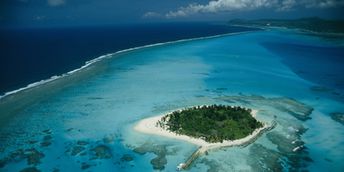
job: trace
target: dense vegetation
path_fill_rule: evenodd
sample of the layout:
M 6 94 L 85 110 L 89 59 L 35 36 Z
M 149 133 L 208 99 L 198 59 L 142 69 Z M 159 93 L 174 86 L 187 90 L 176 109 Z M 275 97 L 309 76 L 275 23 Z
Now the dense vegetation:
M 158 121 L 157 125 L 175 133 L 203 139 L 208 142 L 214 143 L 215 142 L 221 142 L 225 140 L 233 140 L 243 138 L 252 133 L 256 129 L 261 127 L 264 125 L 251 116 L 251 109 L 247 109 L 240 107 L 235 107 L 220 105 L 212 105 L 210 106 L 201 106 L 185 109 L 180 111 L 176 111 L 170 114 L 166 115 L 159 121 Z

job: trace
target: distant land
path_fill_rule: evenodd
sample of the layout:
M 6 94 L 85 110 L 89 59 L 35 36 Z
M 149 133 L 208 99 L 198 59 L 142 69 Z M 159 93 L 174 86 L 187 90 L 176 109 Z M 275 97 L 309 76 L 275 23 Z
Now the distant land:
M 344 37 L 344 20 L 332 20 L 324 19 L 316 17 L 312 17 L 310 18 L 303 18 L 290 20 L 284 19 L 264 19 L 254 20 L 236 19 L 230 20 L 228 23 L 231 25 L 239 26 L 267 28 L 272 27 L 282 27 L 290 29 L 297 29 L 301 31 L 316 34 L 320 34 L 338 36 Z

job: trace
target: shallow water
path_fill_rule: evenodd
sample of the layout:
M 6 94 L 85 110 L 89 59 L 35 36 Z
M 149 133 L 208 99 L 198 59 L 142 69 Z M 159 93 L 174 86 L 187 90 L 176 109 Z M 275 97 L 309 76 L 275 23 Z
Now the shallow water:
M 340 88 L 329 88 L 339 90 L 338 94 L 313 87 L 330 87 L 325 83 L 316 82 L 295 72 L 288 60 L 295 62 L 295 58 L 285 58 L 295 53 L 290 51 L 273 51 L 265 45 L 284 42 L 294 43 L 298 45 L 334 47 L 343 53 L 343 48 L 320 39 L 283 31 L 274 31 L 263 31 L 169 44 L 136 50 L 109 58 L 93 65 L 88 69 L 81 71 L 70 77 L 65 77 L 46 86 L 14 95 L 9 98 L 1 100 L 0 108 L 8 117 L 2 119 L 0 146 L 1 156 L 0 167 L 1 171 L 16 171 L 29 167 L 34 167 L 43 171 L 52 171 L 56 169 L 63 171 L 71 170 L 78 171 L 152 171 L 153 169 L 165 171 L 175 171 L 176 166 L 187 159 L 197 147 L 186 142 L 142 134 L 133 130 L 133 126 L 141 119 L 186 106 L 217 103 L 222 104 L 240 105 L 259 110 L 257 118 L 268 123 L 276 121 L 277 125 L 274 129 L 262 135 L 254 142 L 246 146 L 225 148 L 210 151 L 208 155 L 202 156 L 194 162 L 189 171 L 282 171 L 307 169 L 311 171 L 319 170 L 342 171 L 344 158 L 344 134 L 343 125 L 329 117 L 330 112 L 344 112 L 343 99 Z M 317 53 L 326 57 L 327 51 Z M 34 98 L 34 101 L 25 100 Z M 17 105 L 21 108 L 12 108 Z M 292 151 L 299 146 L 298 150 Z

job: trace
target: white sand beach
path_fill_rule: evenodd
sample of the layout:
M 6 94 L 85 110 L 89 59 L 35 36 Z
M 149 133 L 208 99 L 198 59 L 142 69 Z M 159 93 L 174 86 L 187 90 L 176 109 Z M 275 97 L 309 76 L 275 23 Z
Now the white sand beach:
M 264 123 L 263 122 L 263 127 L 257 129 L 251 134 L 244 138 L 236 140 L 227 140 L 221 143 L 209 143 L 201 139 L 194 138 L 184 135 L 179 135 L 177 134 L 164 129 L 155 124 L 165 115 L 158 115 L 160 116 L 156 116 L 144 119 L 140 121 L 136 124 L 134 128 L 136 131 L 148 134 L 158 135 L 175 139 L 183 140 L 202 147 L 204 151 L 215 148 L 224 147 L 236 146 L 244 144 L 255 138 L 260 132 L 269 127 L 270 126 Z M 256 110 L 252 110 L 251 115 L 255 118 L 258 111 Z

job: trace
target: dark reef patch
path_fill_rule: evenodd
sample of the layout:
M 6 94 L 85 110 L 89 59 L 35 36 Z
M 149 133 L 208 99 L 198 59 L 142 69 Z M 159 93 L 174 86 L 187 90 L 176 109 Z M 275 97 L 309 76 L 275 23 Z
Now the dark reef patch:
M 36 165 L 40 164 L 41 157 L 42 159 L 45 155 L 41 152 L 40 152 L 34 148 L 29 149 L 25 150 L 25 155 L 27 159 L 27 164 L 30 165 Z
M 51 136 L 52 132 L 50 129 L 49 129 L 42 131 L 45 135 L 42 140 L 40 144 L 41 147 L 47 147 L 51 145 L 52 143 L 52 141 L 53 137 Z
M 45 134 L 52 134 L 52 130 L 48 129 L 41 131 Z
M 35 167 L 28 167 L 23 169 L 19 172 L 40 172 L 40 170 L 39 170 Z
M 134 152 L 142 155 L 148 153 L 153 153 L 158 157 L 153 158 L 150 162 L 155 170 L 162 170 L 164 169 L 167 162 L 166 156 L 168 152 L 167 150 L 167 146 L 165 145 L 158 145 L 147 143 L 144 144 L 134 149 Z
M 41 142 L 40 146 L 41 144 L 41 147 L 47 147 L 51 145 L 51 142 L 47 141 L 43 141 L 45 142 Z
M 158 170 L 162 170 L 164 169 L 166 164 L 167 164 L 167 160 L 165 156 L 158 155 L 158 156 L 150 161 L 153 166 L 153 169 Z
M 81 169 L 84 170 L 90 168 L 92 166 L 90 164 L 83 162 L 81 165 Z
M 114 134 L 110 134 L 105 136 L 104 135 L 103 141 L 104 143 L 109 144 L 113 143 L 115 140 L 116 136 Z
M 7 156 L 3 157 L 5 158 L 0 159 L 0 168 L 2 168 L 6 166 L 6 164 L 11 163 L 16 163 L 21 161 L 26 160 L 28 165 L 32 165 L 35 166 L 40 164 L 41 162 L 41 160 L 45 155 L 41 152 L 34 148 L 29 148 L 29 149 L 22 150 L 24 149 L 18 149 L 12 152 Z
M 306 166 L 307 167 L 309 162 L 312 162 L 312 159 L 309 157 L 307 149 L 304 145 L 304 144 L 305 143 L 300 140 L 300 135 L 296 134 L 297 135 L 293 135 L 285 136 L 279 133 L 275 132 L 271 132 L 267 134 L 267 138 L 274 144 L 277 145 L 277 148 L 280 153 L 284 158 L 284 163 L 289 165 L 288 166 L 288 171 L 306 170 Z
M 313 108 L 292 98 L 280 97 L 267 98 L 262 96 L 252 95 L 247 96 L 242 94 L 237 96 L 222 96 L 215 99 L 220 100 L 230 103 L 234 102 L 236 104 L 240 103 L 249 104 L 255 107 L 260 107 L 261 112 L 268 116 L 273 117 L 277 124 L 278 132 L 276 129 L 266 133 L 266 137 L 272 144 L 276 145 L 277 150 L 268 148 L 260 144 L 254 144 L 249 147 L 250 154 L 248 162 L 251 167 L 257 171 L 300 171 L 307 170 L 307 166 L 313 161 L 310 157 L 307 148 L 304 144 L 305 144 L 301 137 L 308 129 L 303 126 L 303 122 L 311 118 L 310 116 L 313 111 Z M 271 109 L 271 108 L 276 110 L 275 114 L 270 113 L 264 108 Z M 295 118 L 290 118 L 291 116 Z
M 342 124 L 343 126 L 344 124 L 344 113 L 336 112 L 332 113 L 330 115 L 332 119 Z
M 71 155 L 74 156 L 78 155 L 80 153 L 85 150 L 85 147 L 79 146 L 74 146 L 71 151 Z
M 78 140 L 70 142 L 65 142 L 66 147 L 65 148 L 65 153 L 75 159 L 79 166 L 80 164 L 80 169 L 83 170 L 89 171 L 89 168 L 91 168 L 101 164 L 104 162 L 113 162 L 113 161 L 116 156 L 119 157 L 121 156 L 115 152 L 112 151 L 116 149 L 112 146 L 115 146 L 113 142 L 110 144 L 105 143 L 105 139 L 102 139 L 98 140 Z M 130 157 L 124 157 L 126 158 L 124 159 L 129 161 Z M 114 136 L 116 135 L 114 134 L 109 134 Z
M 124 154 L 121 158 L 120 160 L 123 161 L 130 162 L 128 161 L 133 161 L 133 159 L 134 159 L 132 155 L 128 154 Z
M 78 142 L 77 140 L 77 145 L 85 146 L 89 144 L 89 142 L 81 140 L 79 140 Z
M 93 159 L 108 159 L 112 158 L 112 155 L 111 150 L 108 146 L 104 145 L 99 145 L 90 150 L 94 153 L 92 160 Z
M 249 149 L 249 153 L 250 153 L 249 157 L 248 162 L 255 171 L 264 171 L 268 172 L 283 171 L 283 165 L 281 162 L 281 154 L 278 152 L 267 148 L 260 144 L 253 144 Z

